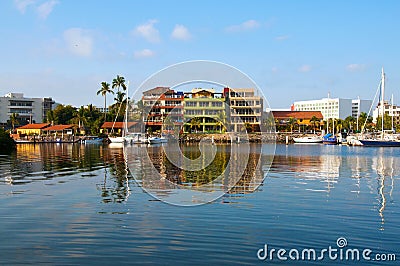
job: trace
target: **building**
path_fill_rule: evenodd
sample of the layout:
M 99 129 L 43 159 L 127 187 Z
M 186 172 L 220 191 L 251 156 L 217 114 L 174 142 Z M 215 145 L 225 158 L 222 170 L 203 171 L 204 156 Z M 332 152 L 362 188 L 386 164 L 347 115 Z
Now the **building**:
M 400 125 L 400 106 L 397 106 L 393 104 L 391 104 L 387 101 L 384 101 L 384 113 L 388 115 L 389 116 L 391 120 L 393 120 L 394 127 Z M 377 123 L 377 119 L 382 116 L 381 107 L 380 101 L 374 110 L 372 115 L 373 119 L 373 123 Z
M 287 127 L 290 123 L 290 119 L 294 119 L 296 127 L 303 128 L 304 130 L 308 127 L 314 129 L 323 126 L 323 114 L 319 111 L 277 111 L 271 110 L 272 114 L 275 120 L 276 127 L 280 126 Z
M 42 135 L 45 129 L 46 128 L 50 126 L 50 124 L 48 123 L 40 123 L 36 124 L 28 124 L 17 128 L 17 134 L 21 136 L 26 135 L 35 135 L 37 136 Z
M 360 99 L 355 100 L 339 98 L 325 98 L 318 100 L 298 101 L 293 103 L 291 110 L 294 111 L 321 111 L 324 120 L 331 119 L 344 119 L 349 116 L 358 115 L 362 112 L 366 111 L 367 114 L 369 110 L 366 110 L 368 104 L 371 105 L 371 101 L 359 100 Z
M 352 117 L 356 118 L 359 117 L 361 113 L 366 113 L 367 115 L 370 111 L 372 105 L 372 101 L 371 100 L 367 100 L 355 99 L 356 100 L 352 100 Z
M 263 97 L 255 95 L 255 89 L 251 88 L 224 88 L 223 94 L 229 107 L 227 114 L 228 120 L 231 126 L 231 130 L 238 132 L 242 130 L 244 123 L 249 123 L 251 126 L 253 131 L 260 131 L 260 127 L 262 122 L 263 106 Z
M 223 124 L 223 117 L 226 117 L 225 109 L 225 99 L 222 93 L 216 93 L 214 89 L 195 88 L 189 93 L 185 93 L 184 96 L 184 132 L 191 132 L 195 131 L 206 132 L 221 132 L 226 130 Z
M 42 123 L 46 117 L 48 111 L 52 110 L 52 106 L 55 102 L 50 98 L 30 98 L 24 97 L 23 93 L 9 93 L 4 96 L 0 98 L 0 124 L 6 124 L 12 114 L 17 114 L 19 121 L 22 125 L 30 123 Z
M 109 134 L 114 133 L 118 135 L 121 135 L 123 130 L 125 126 L 125 123 L 123 122 L 104 122 L 100 130 L 101 133 Z M 140 132 L 140 126 L 138 122 L 127 122 L 127 127 L 129 132 Z
M 167 128 L 166 124 L 169 124 L 166 119 L 167 119 L 177 127 L 181 126 L 183 122 L 183 104 L 184 96 L 183 92 L 176 92 L 168 87 L 157 87 L 144 92 L 143 91 L 142 101 L 145 108 L 144 112 L 148 115 L 144 119 L 146 131 L 150 130 L 153 132 L 167 132 L 173 128 Z

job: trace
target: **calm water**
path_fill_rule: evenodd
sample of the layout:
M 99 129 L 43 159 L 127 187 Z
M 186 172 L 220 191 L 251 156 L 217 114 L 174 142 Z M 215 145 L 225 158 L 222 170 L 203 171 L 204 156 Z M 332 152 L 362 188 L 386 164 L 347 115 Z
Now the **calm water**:
M 320 250 L 329 246 L 336 247 L 336 241 L 340 236 L 347 239 L 348 247 L 362 249 L 369 248 L 375 253 L 396 253 L 399 261 L 400 210 L 399 205 L 400 149 L 313 145 L 277 145 L 275 157 L 268 175 L 260 187 L 254 180 L 248 182 L 246 178 L 256 172 L 264 175 L 268 165 L 268 145 L 253 147 L 249 162 L 261 161 L 258 169 L 247 168 L 237 187 L 233 188 L 231 193 L 211 203 L 195 207 L 181 207 L 163 203 L 143 191 L 132 176 L 141 173 L 140 164 L 128 173 L 123 152 L 121 147 L 46 144 L 42 145 L 19 145 L 17 153 L 11 156 L 0 156 L 0 265 L 32 263 L 58 265 L 83 264 L 109 265 L 128 264 L 228 265 L 241 264 L 269 264 L 286 265 L 289 261 L 259 261 L 256 252 L 266 244 L 271 248 L 297 249 L 312 248 Z M 199 177 L 187 172 L 182 173 L 165 163 L 156 147 L 149 150 L 154 164 L 167 177 L 176 176 L 176 182 L 182 184 L 207 181 L 207 174 Z M 218 152 L 218 163 L 206 171 L 213 171 L 225 166 L 224 156 L 227 152 L 222 148 Z M 324 264 L 352 264 L 348 262 L 324 260 Z M 379 263 L 373 265 L 396 265 L 394 262 Z M 190 153 L 196 153 L 192 147 L 184 147 Z M 306 262 L 291 261 L 294 266 Z M 366 265 L 366 261 L 352 263 L 358 265 Z

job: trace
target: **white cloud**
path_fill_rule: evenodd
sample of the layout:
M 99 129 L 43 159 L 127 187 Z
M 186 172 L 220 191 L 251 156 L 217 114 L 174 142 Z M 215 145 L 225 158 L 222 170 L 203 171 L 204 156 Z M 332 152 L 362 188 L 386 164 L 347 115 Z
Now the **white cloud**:
M 275 37 L 275 40 L 279 41 L 283 41 L 288 39 L 291 37 L 288 35 L 283 35 Z
M 16 7 L 19 11 L 20 13 L 24 14 L 26 12 L 26 8 L 30 5 L 31 5 L 35 4 L 35 0 L 14 0 L 14 3 Z
M 39 17 L 39 18 L 44 19 L 46 19 L 51 12 L 52 12 L 55 5 L 59 3 L 57 0 L 52 0 L 45 2 L 39 6 L 38 6 L 36 10 Z
M 180 40 L 186 41 L 191 39 L 191 35 L 189 31 L 185 26 L 178 24 L 176 24 L 171 34 L 171 37 L 175 39 Z
M 93 39 L 88 30 L 87 30 L 80 28 L 71 28 L 63 32 L 63 34 L 64 40 L 68 50 L 73 54 L 80 56 L 89 56 L 92 54 L 93 46 Z
M 346 66 L 346 70 L 350 72 L 352 72 L 361 71 L 365 69 L 365 65 L 361 64 L 350 64 Z
M 142 49 L 144 50 L 136 51 L 134 53 L 134 57 L 137 58 L 145 58 L 154 56 L 155 54 L 152 50 L 148 49 Z
M 147 40 L 147 41 L 152 43 L 156 43 L 160 42 L 160 40 L 159 31 L 153 26 L 159 21 L 155 20 L 150 20 L 146 23 L 138 26 L 133 31 L 135 35 L 140 36 Z
M 255 20 L 249 20 L 237 25 L 228 26 L 226 29 L 226 31 L 231 32 L 236 32 L 252 30 L 258 28 L 260 25 L 260 23 Z
M 302 65 L 298 70 L 299 72 L 303 72 L 303 73 L 311 71 L 311 66 L 309 65 Z

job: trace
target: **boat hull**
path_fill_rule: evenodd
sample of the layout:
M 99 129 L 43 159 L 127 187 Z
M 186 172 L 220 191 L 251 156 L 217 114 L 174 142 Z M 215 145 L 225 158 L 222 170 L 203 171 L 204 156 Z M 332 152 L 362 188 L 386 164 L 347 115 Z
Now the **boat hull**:
M 400 141 L 394 141 L 376 140 L 358 140 L 364 145 L 362 146 L 380 147 L 400 147 Z
M 124 143 L 125 139 L 124 137 L 109 137 L 109 139 L 111 142 L 112 143 Z
M 311 137 L 301 137 L 299 138 L 293 138 L 293 141 L 296 143 L 306 143 L 304 144 L 310 143 L 308 144 L 317 143 L 322 143 L 322 139 L 321 138 Z

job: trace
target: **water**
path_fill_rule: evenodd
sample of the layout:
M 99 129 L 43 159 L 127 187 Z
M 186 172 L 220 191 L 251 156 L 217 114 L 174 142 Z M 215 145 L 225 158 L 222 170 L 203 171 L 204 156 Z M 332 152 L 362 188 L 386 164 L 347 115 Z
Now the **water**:
M 269 248 L 297 249 L 312 248 L 320 250 L 329 246 L 337 248 L 336 241 L 339 237 L 345 237 L 350 248 L 371 249 L 374 253 L 395 253 L 400 260 L 398 236 L 400 232 L 399 191 L 400 149 L 313 145 L 277 145 L 275 157 L 268 175 L 259 188 L 242 183 L 229 194 L 211 203 L 195 207 L 180 207 L 164 203 L 144 192 L 127 171 L 122 148 L 96 145 L 44 144 L 40 145 L 19 145 L 17 153 L 10 156 L 0 156 L 0 265 L 19 264 L 55 264 L 60 265 L 83 264 L 91 265 L 130 264 L 216 265 L 257 264 L 298 265 L 307 263 L 302 261 L 257 260 L 257 251 L 267 243 Z M 329 260 L 325 256 L 325 261 L 311 261 L 306 264 L 368 264 L 368 262 Z M 268 155 L 268 145 L 260 146 L 256 150 L 262 151 L 261 164 L 265 163 L 264 157 Z M 378 262 L 379 265 L 396 265 L 395 262 Z M 166 166 L 166 173 L 175 170 Z M 267 170 L 262 164 L 259 169 Z M 188 182 L 194 177 L 189 175 Z

